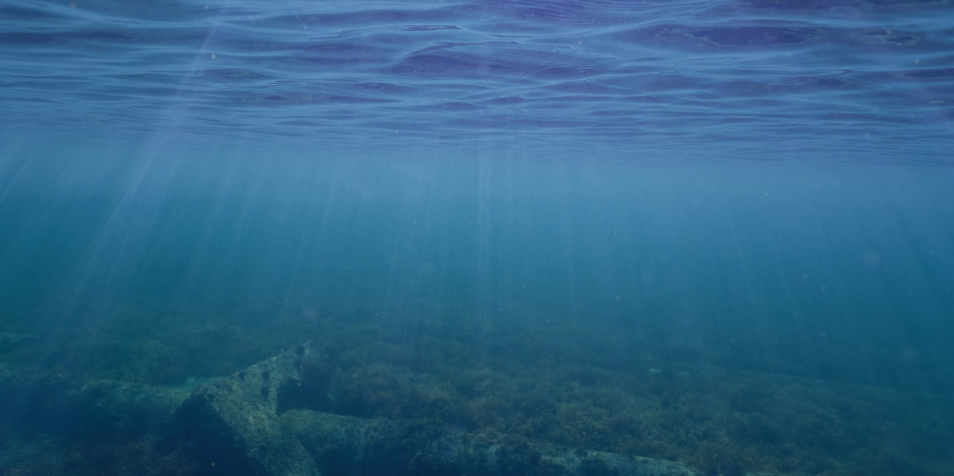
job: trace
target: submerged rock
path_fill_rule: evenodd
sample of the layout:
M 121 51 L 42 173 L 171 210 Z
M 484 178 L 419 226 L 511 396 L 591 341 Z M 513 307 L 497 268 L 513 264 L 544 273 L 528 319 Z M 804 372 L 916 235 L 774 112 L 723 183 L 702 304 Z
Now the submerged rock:
M 453 474 L 513 476 L 537 475 L 544 476 L 694 476 L 693 472 L 680 463 L 580 449 L 572 449 L 500 435 L 495 436 L 435 428 L 424 421 L 398 421 L 365 419 L 304 410 L 286 412 L 282 417 L 285 428 L 303 444 L 322 468 L 337 474 L 386 474 L 390 475 Z
M 183 404 L 178 414 L 185 430 L 185 438 L 200 456 L 221 468 L 224 474 L 280 476 L 330 474 L 418 475 L 438 474 L 574 476 L 578 475 L 659 476 L 692 476 L 694 472 L 679 463 L 557 446 L 501 435 L 492 436 L 446 428 L 428 420 L 405 420 L 369 419 L 331 413 L 336 405 L 328 394 L 335 368 L 320 359 L 320 351 L 312 344 L 306 344 L 208 385 L 197 388 Z
M 16 417 L 19 423 L 48 421 L 62 431 L 96 432 L 98 426 L 112 434 L 154 434 L 166 441 L 174 441 L 211 474 L 238 476 L 330 476 L 342 474 L 393 475 L 459 474 L 507 476 L 694 476 L 694 472 L 680 463 L 566 447 L 506 435 L 472 432 L 426 419 L 399 420 L 362 418 L 334 413 L 341 406 L 330 395 L 337 368 L 323 360 L 317 345 L 308 343 L 232 374 L 189 390 L 139 385 L 104 380 L 80 382 L 0 366 L 0 405 L 23 410 Z
M 196 388 L 179 410 L 178 418 L 182 425 L 184 438 L 195 454 L 215 465 L 222 473 L 239 476 L 250 475 L 296 475 L 307 476 L 320 474 L 317 464 L 293 435 L 283 430 L 279 416 L 279 406 L 289 386 L 298 388 L 301 384 L 312 385 L 311 381 L 302 378 L 303 362 L 316 358 L 318 350 L 313 344 L 303 344 L 295 349 L 258 363 L 213 383 Z

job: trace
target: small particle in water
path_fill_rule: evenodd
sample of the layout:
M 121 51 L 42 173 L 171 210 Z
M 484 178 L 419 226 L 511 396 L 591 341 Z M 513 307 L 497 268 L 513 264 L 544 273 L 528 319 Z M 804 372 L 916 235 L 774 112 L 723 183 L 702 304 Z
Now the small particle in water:
M 211 59 L 216 59 L 216 55 L 214 54 L 212 54 L 211 57 Z

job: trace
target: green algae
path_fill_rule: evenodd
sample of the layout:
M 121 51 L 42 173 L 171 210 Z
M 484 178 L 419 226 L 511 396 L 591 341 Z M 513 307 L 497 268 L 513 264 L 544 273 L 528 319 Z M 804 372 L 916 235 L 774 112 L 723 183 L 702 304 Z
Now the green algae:
M 57 380 L 108 376 L 126 382 L 179 385 L 190 378 L 228 374 L 309 338 L 322 347 L 323 360 L 309 364 L 305 392 L 294 396 L 288 407 L 305 407 L 342 415 L 418 423 L 432 436 L 459 430 L 487 435 L 490 441 L 504 440 L 514 452 L 501 456 L 505 467 L 526 474 L 559 474 L 532 449 L 541 444 L 684 462 L 703 476 L 735 476 L 753 472 L 782 475 L 873 476 L 904 474 L 938 476 L 952 473 L 952 414 L 943 397 L 929 393 L 743 370 L 674 357 L 673 350 L 654 342 L 636 341 L 611 354 L 606 348 L 620 349 L 619 337 L 555 318 L 520 326 L 461 314 L 414 317 L 417 327 L 410 330 L 395 317 L 384 318 L 373 310 L 304 320 L 285 315 L 266 331 L 252 324 L 261 316 L 258 312 L 221 314 L 186 312 L 141 325 L 135 314 L 77 340 L 52 367 L 37 371 L 51 393 Z M 104 428 L 90 441 L 77 426 L 64 423 L 63 428 L 44 427 L 75 439 L 75 448 L 98 448 L 70 452 L 73 468 L 105 467 L 138 451 L 135 445 L 149 445 L 149 428 L 141 428 L 131 440 L 110 435 L 127 434 L 129 429 Z M 211 474 L 215 471 L 173 443 L 164 443 L 154 474 Z M 24 359 L 32 349 L 20 345 L 0 356 L 6 362 Z M 318 454 L 332 466 L 344 456 L 327 447 Z M 598 458 L 580 469 L 587 474 L 604 474 Z M 4 423 L 7 434 L 17 433 L 16 424 Z M 68 358 L 89 351 L 85 359 Z

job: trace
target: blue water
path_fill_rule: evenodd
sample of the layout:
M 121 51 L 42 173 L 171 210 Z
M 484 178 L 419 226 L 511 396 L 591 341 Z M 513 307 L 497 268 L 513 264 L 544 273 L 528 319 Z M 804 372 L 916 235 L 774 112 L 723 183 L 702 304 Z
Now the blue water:
M 954 10 L 944 1 L 530 1 L 258 2 L 4 1 L 0 11 L 0 378 L 26 371 L 42 384 L 0 392 L 0 468 L 16 474 L 121 474 L 140 446 L 115 444 L 123 430 L 103 433 L 112 450 L 80 440 L 85 423 L 51 423 L 32 402 L 97 379 L 176 388 L 229 374 L 307 340 L 318 342 L 340 373 L 342 412 L 368 418 L 436 418 L 429 403 L 445 398 L 471 409 L 453 417 L 459 426 L 574 447 L 681 461 L 703 474 L 944 475 L 954 471 Z M 149 462 L 158 474 L 212 474 L 200 456 L 164 443 Z M 60 438 L 51 447 L 38 444 L 34 432 Z M 24 446 L 43 456 L 26 463 Z M 730 453 L 736 465 L 711 456 Z
M 952 12 L 945 2 L 915 1 L 763 1 L 603 2 L 374 2 L 355 6 L 353 2 L 77 2 L 4 2 L 0 15 L 0 43 L 3 53 L 2 114 L 7 132 L 21 127 L 114 139 L 194 137 L 230 143 L 329 145 L 346 148 L 447 147 L 455 154 L 490 142 L 511 149 L 587 152 L 628 161 L 743 158 L 761 160 L 946 163 L 951 146 Z

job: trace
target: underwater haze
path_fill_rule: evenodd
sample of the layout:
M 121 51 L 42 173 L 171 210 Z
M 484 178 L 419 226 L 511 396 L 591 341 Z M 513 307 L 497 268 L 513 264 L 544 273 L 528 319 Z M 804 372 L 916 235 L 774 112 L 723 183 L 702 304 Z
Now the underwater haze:
M 954 6 L 945 0 L 489 1 L 269 2 L 0 1 L 0 475 L 384 475 L 645 475 L 618 461 L 642 461 L 698 476 L 942 476 L 954 472 Z M 294 377 L 254 395 L 278 409 L 242 411 L 284 428 L 257 448 L 292 440 L 312 474 L 281 471 L 253 445 L 242 451 L 220 401 L 214 426 L 190 402 L 253 374 L 297 350 Z M 370 424 L 409 428 L 392 452 L 289 434 L 311 418 L 334 418 L 343 429 Z M 470 444 L 493 457 L 477 465 L 463 456 Z

